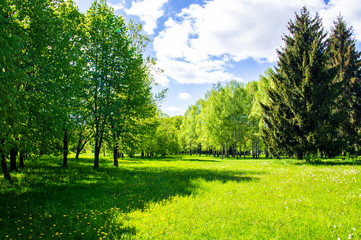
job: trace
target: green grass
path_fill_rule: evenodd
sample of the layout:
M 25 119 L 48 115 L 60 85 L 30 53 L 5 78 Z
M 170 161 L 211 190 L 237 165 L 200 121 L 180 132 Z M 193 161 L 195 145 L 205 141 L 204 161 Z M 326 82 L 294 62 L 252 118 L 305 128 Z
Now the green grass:
M 48 157 L 26 162 L 26 168 L 12 174 L 14 181 L 11 185 L 0 177 L 0 239 L 187 239 L 351 239 L 361 239 L 361 166 L 352 162 L 343 162 L 339 160 L 331 160 L 323 164 L 308 165 L 298 161 L 286 160 L 219 159 L 210 157 L 184 156 L 150 159 L 121 159 L 119 168 L 113 168 L 111 158 L 102 158 L 99 170 L 92 170 L 92 159 L 83 156 L 80 160 L 70 158 L 68 170 L 61 168 L 61 159 Z

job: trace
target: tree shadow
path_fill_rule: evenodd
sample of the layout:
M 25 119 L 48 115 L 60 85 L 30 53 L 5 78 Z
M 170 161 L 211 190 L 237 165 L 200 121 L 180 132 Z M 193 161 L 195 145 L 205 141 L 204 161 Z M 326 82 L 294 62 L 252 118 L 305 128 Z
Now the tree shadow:
M 88 160 L 81 159 L 73 160 L 72 166 L 67 169 L 41 164 L 34 164 L 22 172 L 22 179 L 14 182 L 10 189 L 0 191 L 0 197 L 2 201 L 0 209 L 0 216 L 4 216 L 1 222 L 2 227 L 0 231 L 0 239 L 11 233 L 17 233 L 20 224 L 13 224 L 19 220 L 23 227 L 30 231 L 35 224 L 40 225 L 44 228 L 43 235 L 39 235 L 40 228 L 22 234 L 26 238 L 30 236 L 34 238 L 41 236 L 45 238 L 52 238 L 56 231 L 60 231 L 58 227 L 64 228 L 69 232 L 73 232 L 72 238 L 84 238 L 77 230 L 86 228 L 91 230 L 85 233 L 86 238 L 99 238 L 96 231 L 101 228 L 119 236 L 126 234 L 136 234 L 136 230 L 124 227 L 117 230 L 109 228 L 115 212 L 130 212 L 136 210 L 144 210 L 151 203 L 170 199 L 175 196 L 188 196 L 195 193 L 199 185 L 193 184 L 200 179 L 209 182 L 216 181 L 222 183 L 233 181 L 238 183 L 256 181 L 260 179 L 254 175 L 266 174 L 262 172 L 238 171 L 206 169 L 190 169 L 137 166 L 129 168 L 125 165 L 118 168 L 106 166 L 96 170 L 91 169 Z M 73 225 L 65 225 L 65 220 L 70 217 Z M 83 219 L 83 221 L 74 221 L 75 218 Z M 196 159 L 193 161 L 205 161 Z

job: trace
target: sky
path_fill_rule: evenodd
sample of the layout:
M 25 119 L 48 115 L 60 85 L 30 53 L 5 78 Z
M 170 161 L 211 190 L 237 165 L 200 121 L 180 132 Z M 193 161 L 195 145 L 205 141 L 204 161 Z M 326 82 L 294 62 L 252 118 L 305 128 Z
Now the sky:
M 267 69 L 276 65 L 277 59 L 276 51 L 283 45 L 282 36 L 287 33 L 287 23 L 295 18 L 295 12 L 299 13 L 302 7 L 306 6 L 314 17 L 316 13 L 323 19 L 325 30 L 329 32 L 333 23 L 340 14 L 344 17 L 348 26 L 353 26 L 354 36 L 357 41 L 357 49 L 361 51 L 361 5 L 358 0 L 107 0 L 108 5 L 114 9 L 115 13 L 123 16 L 126 21 L 132 20 L 143 25 L 143 33 L 148 35 L 152 42 L 148 45 L 145 55 L 158 59 L 153 74 L 156 84 L 153 88 L 155 93 L 168 88 L 166 97 L 162 102 L 161 107 L 162 111 L 170 116 L 181 115 L 186 111 L 188 106 L 194 104 L 198 99 L 203 98 L 213 85 L 219 82 L 225 83 L 231 80 L 235 80 L 245 83 L 257 80 Z M 81 12 L 85 12 L 91 6 L 92 0 L 75 0 Z M 156 71 L 160 68 L 164 71 Z

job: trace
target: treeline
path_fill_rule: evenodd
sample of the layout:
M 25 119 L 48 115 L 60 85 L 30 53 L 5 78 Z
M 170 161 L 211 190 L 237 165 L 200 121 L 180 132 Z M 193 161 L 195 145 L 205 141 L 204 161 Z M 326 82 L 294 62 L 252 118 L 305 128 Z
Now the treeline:
M 113 9 L 108 7 L 105 0 L 95 1 L 86 14 L 80 13 L 72 0 L 43 0 L 37 1 L 3 0 L 0 4 L 0 146 L 1 163 L 5 178 L 10 179 L 6 158 L 10 158 L 10 170 L 17 170 L 17 159 L 19 159 L 19 168 L 24 167 L 24 158 L 48 154 L 63 154 L 63 167 L 68 165 L 67 160 L 70 146 L 78 155 L 89 141 L 94 151 L 94 168 L 99 167 L 99 151 L 105 143 L 114 151 L 114 165 L 118 165 L 117 159 L 120 151 L 129 151 L 140 138 L 140 133 L 149 127 L 147 119 L 157 117 L 156 97 L 151 93 L 152 77 L 149 71 L 155 61 L 142 55 L 149 39 L 140 33 L 142 27 L 131 22 L 126 24 L 122 16 L 115 15 Z
M 267 148 L 263 142 L 261 136 L 261 129 L 263 128 L 262 111 L 260 102 L 267 103 L 267 97 L 266 91 L 272 84 L 270 77 L 272 70 L 268 69 L 265 75 L 260 77 L 259 81 L 255 81 L 244 85 L 236 81 L 231 81 L 225 85 L 217 84 L 211 90 L 207 92 L 205 97 L 199 100 L 193 105 L 189 106 L 184 116 L 166 117 L 161 118 L 162 126 L 162 130 L 165 134 L 159 135 L 166 139 L 162 141 L 164 145 L 158 145 L 158 148 L 163 150 L 163 154 L 175 154 L 179 153 L 196 154 L 204 154 L 222 157 L 227 157 L 232 156 L 237 157 L 244 156 L 251 154 L 254 158 L 258 158 L 261 152 L 268 154 Z
M 256 82 L 252 82 L 244 86 L 234 81 L 230 82 L 224 86 L 217 85 L 195 104 L 189 107 L 184 116 L 178 132 L 178 146 L 181 152 L 196 153 L 205 153 L 224 156 L 251 153 L 255 159 L 262 151 L 266 156 L 279 157 L 283 156 L 295 157 L 309 161 L 314 157 L 331 157 L 347 153 L 357 156 L 360 150 L 361 132 L 361 65 L 360 52 L 356 50 L 356 42 L 351 29 L 340 15 L 335 22 L 328 37 L 324 30 L 319 16 L 311 17 L 307 9 L 303 8 L 293 21 L 289 22 L 288 26 L 289 34 L 283 36 L 284 45 L 278 52 L 278 62 L 274 69 L 270 69 Z

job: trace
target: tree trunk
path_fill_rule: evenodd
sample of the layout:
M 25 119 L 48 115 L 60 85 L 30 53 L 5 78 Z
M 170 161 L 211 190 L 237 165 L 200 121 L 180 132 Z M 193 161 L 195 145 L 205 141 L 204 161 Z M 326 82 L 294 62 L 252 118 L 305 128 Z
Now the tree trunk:
M 100 150 L 100 146 L 98 146 L 97 140 L 96 142 L 94 154 L 94 167 L 95 169 L 99 168 L 99 158 Z
M 303 158 L 303 152 L 298 152 L 297 156 L 299 160 L 302 160 Z
M 264 152 L 265 150 L 265 157 L 268 158 L 269 158 L 269 154 L 268 149 L 266 146 Z
M 65 130 L 63 140 L 63 163 L 62 167 L 66 168 L 67 167 L 68 167 L 68 139 L 68 134 L 67 130 Z
M 76 157 L 74 158 L 78 159 L 80 154 L 81 150 L 80 151 L 77 147 L 76 152 Z
M 255 159 L 256 157 L 255 142 L 255 138 L 256 137 L 252 136 L 252 158 Z
M 103 133 L 98 129 L 100 128 L 98 124 L 96 126 L 95 133 L 95 137 L 94 154 L 94 169 L 100 168 L 99 167 L 99 157 L 101 149 L 103 137 Z
M 246 157 L 246 141 L 244 144 L 244 160 Z
M 144 157 L 145 154 L 143 150 L 141 153 L 141 158 L 145 158 Z
M 260 138 L 256 137 L 256 157 L 258 160 L 259 156 L 259 139 Z
M 4 150 L 5 148 L 5 143 L 4 139 L 2 139 L 1 144 L 3 146 L 1 146 L 3 150 L 1 151 L 0 149 L 1 159 L 1 166 L 4 174 L 4 178 L 10 181 L 11 181 L 11 177 L 7 167 L 6 159 L 6 155 Z
M 115 143 L 115 145 L 113 151 L 114 166 L 118 167 L 118 158 L 119 154 L 118 147 L 118 143 Z
M 222 146 L 221 152 L 222 150 L 222 160 L 223 158 L 224 150 Z
M 17 149 L 13 148 L 11 149 L 10 150 L 10 171 L 15 171 L 17 170 L 16 163 L 16 158 L 18 154 L 18 153 Z
M 25 155 L 24 151 L 20 151 L 19 160 L 19 168 L 22 168 L 23 170 L 24 166 L 24 155 Z

